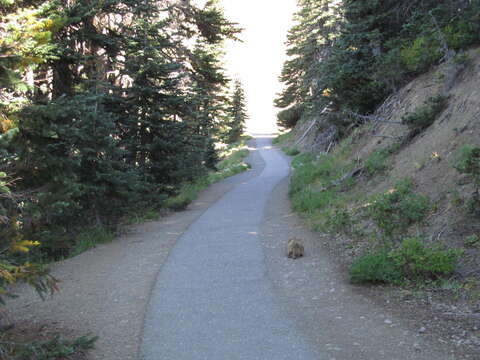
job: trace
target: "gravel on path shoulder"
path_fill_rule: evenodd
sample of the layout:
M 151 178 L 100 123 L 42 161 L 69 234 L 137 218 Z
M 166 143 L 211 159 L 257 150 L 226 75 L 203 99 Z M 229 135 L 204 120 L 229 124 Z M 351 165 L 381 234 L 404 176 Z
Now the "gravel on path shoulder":
M 58 328 L 81 335 L 88 333 L 100 336 L 95 349 L 88 355 L 91 360 L 137 360 L 143 327 L 145 309 L 154 283 L 158 273 L 168 257 L 177 240 L 195 220 L 199 217 L 214 203 L 237 184 L 245 181 L 261 172 L 264 166 L 263 159 L 253 150 L 246 161 L 253 165 L 253 170 L 239 174 L 213 185 L 200 194 L 199 198 L 189 206 L 186 211 L 175 213 L 159 220 L 131 227 L 128 233 L 108 244 L 101 245 L 76 257 L 51 265 L 52 274 L 61 281 L 60 287 L 61 291 L 45 301 L 41 301 L 29 287 L 22 286 L 15 290 L 19 297 L 9 302 L 7 307 L 11 318 L 16 322 Z

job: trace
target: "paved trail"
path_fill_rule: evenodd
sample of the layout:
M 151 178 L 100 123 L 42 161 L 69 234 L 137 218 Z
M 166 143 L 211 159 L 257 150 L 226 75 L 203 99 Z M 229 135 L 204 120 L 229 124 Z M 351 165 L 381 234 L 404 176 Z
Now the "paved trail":
M 28 286 L 17 289 L 20 297 L 7 304 L 15 321 L 81 334 L 92 332 L 100 337 L 89 359 L 96 360 L 177 360 L 325 360 L 451 360 L 450 350 L 427 342 L 428 332 L 420 335 L 417 330 L 423 324 L 411 324 L 393 316 L 356 292 L 345 280 L 319 245 L 320 241 L 328 240 L 308 231 L 290 210 L 287 194 L 289 165 L 286 157 L 270 145 L 270 138 L 257 138 L 248 160 L 254 169 L 216 184 L 205 191 L 186 211 L 135 227 L 115 241 L 54 265 L 53 274 L 62 281 L 60 293 L 43 303 Z M 285 243 L 290 236 L 301 236 L 306 242 L 307 257 L 295 261 L 285 258 Z
M 290 165 L 276 150 L 272 150 L 270 140 L 260 137 L 257 141 L 257 150 L 266 163 L 264 170 L 257 176 L 238 185 L 204 213 L 180 238 L 163 268 L 153 292 L 146 318 L 142 351 L 142 360 L 184 360 L 203 359 L 208 360 L 243 359 L 247 360 L 322 359 L 303 338 L 290 319 L 273 289 L 266 272 L 264 257 L 259 237 L 261 223 L 268 197 L 278 182 L 288 175 Z
M 271 138 L 256 138 L 256 149 L 250 157 L 255 171 L 242 181 L 231 180 L 235 186 L 202 214 L 179 239 L 160 273 L 147 310 L 141 354 L 141 360 L 305 360 L 316 359 L 341 360 L 345 359 L 368 360 L 441 360 L 454 359 L 449 350 L 428 341 L 428 337 L 418 333 L 418 324 L 408 323 L 387 313 L 349 285 L 321 247 L 319 235 L 308 231 L 290 209 L 287 195 L 288 185 L 289 162 L 279 150 L 271 147 Z M 295 261 L 285 258 L 285 243 L 290 236 L 299 236 L 305 240 L 307 247 L 307 257 Z

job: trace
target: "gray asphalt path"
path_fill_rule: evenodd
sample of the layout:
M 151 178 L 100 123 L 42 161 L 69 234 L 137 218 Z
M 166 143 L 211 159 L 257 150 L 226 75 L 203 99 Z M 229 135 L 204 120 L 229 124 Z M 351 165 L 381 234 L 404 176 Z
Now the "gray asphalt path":
M 257 137 L 255 152 L 266 162 L 262 172 L 238 184 L 198 218 L 180 238 L 159 274 L 146 314 L 141 355 L 142 360 L 241 360 L 323 359 L 300 334 L 274 290 L 271 282 L 267 275 L 260 238 L 260 227 L 268 197 L 277 184 L 289 174 L 289 165 L 277 150 L 271 147 L 271 139 L 267 137 Z

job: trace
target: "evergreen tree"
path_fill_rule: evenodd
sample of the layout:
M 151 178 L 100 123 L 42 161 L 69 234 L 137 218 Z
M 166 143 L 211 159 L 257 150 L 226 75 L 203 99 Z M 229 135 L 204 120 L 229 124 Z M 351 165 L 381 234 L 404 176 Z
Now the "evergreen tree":
M 227 143 L 232 143 L 238 141 L 240 137 L 245 131 L 245 123 L 248 118 L 246 106 L 246 100 L 244 90 L 240 81 L 237 79 L 234 84 L 233 92 L 230 103 L 231 103 L 228 113 L 229 120 L 228 127 L 227 139 Z
M 415 75 L 426 70 L 432 65 L 448 58 L 456 52 L 480 42 L 478 14 L 480 9 L 480 0 L 451 0 L 438 2 L 434 0 L 368 1 L 345 0 L 340 2 L 335 0 L 298 0 L 299 11 L 295 15 L 296 24 L 290 31 L 287 42 L 289 59 L 285 63 L 281 78 L 286 87 L 274 103 L 282 110 L 278 116 L 279 125 L 292 128 L 299 119 L 315 117 L 329 103 L 332 110 L 371 113 L 390 94 Z M 338 125 L 351 128 L 343 119 Z
M 2 83 L 1 132 L 10 132 L 0 136 L 1 165 L 23 179 L 15 184 L 18 189 L 41 188 L 24 207 L 21 220 L 23 231 L 43 238 L 42 249 L 52 256 L 65 256 L 71 244 L 70 238 L 76 227 L 91 224 L 113 224 L 128 209 L 135 207 L 160 206 L 162 198 L 176 191 L 183 182 L 201 176 L 208 167 L 213 167 L 216 159 L 214 140 L 220 130 L 220 119 L 226 111 L 225 90 L 229 83 L 220 62 L 225 38 L 234 38 L 239 28 L 226 20 L 218 1 L 209 1 L 201 8 L 182 0 L 28 0 L 17 2 L 1 1 L 0 79 Z M 16 106 L 12 100 L 21 99 Z
M 312 113 L 327 102 L 319 96 L 325 88 L 318 70 L 320 63 L 330 56 L 331 47 L 339 32 L 339 22 L 340 18 L 338 2 L 330 0 L 298 0 L 299 9 L 294 18 L 296 23 L 289 32 L 286 43 L 288 59 L 285 63 L 280 78 L 281 82 L 285 83 L 285 88 L 275 101 L 276 106 L 285 110 L 279 113 L 278 124 L 283 127 L 291 128 L 304 116 Z

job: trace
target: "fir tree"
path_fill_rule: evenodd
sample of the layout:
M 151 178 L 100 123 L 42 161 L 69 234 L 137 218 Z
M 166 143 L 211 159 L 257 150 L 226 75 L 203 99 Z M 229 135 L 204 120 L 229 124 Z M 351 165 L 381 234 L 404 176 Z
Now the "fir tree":
M 202 9 L 185 1 L 161 0 L 133 0 L 81 1 L 33 0 L 17 2 L 2 1 L 3 18 L 0 22 L 2 34 L 0 65 L 0 77 L 4 78 L 2 99 L 13 109 L 1 108 L 1 128 L 12 132 L 0 139 L 1 166 L 7 166 L 23 179 L 15 185 L 19 189 L 42 188 L 25 206 L 22 214 L 23 230 L 48 238 L 42 245 L 43 251 L 54 256 L 65 256 L 71 243 L 67 239 L 77 226 L 92 224 L 115 224 L 119 216 L 135 207 L 161 206 L 161 200 L 178 189 L 181 183 L 204 174 L 217 161 L 214 140 L 220 130 L 220 119 L 226 111 L 225 90 L 229 83 L 220 62 L 225 38 L 234 38 L 239 29 L 225 18 L 218 2 L 210 0 Z M 9 99 L 21 99 L 21 105 L 13 106 Z M 28 84 L 21 90 L 15 82 Z
M 228 125 L 227 142 L 232 143 L 238 141 L 240 137 L 245 131 L 245 124 L 248 117 L 246 107 L 246 100 L 244 90 L 240 81 L 237 79 L 234 84 L 233 92 L 230 103 L 231 103 L 228 113 L 229 121 Z

